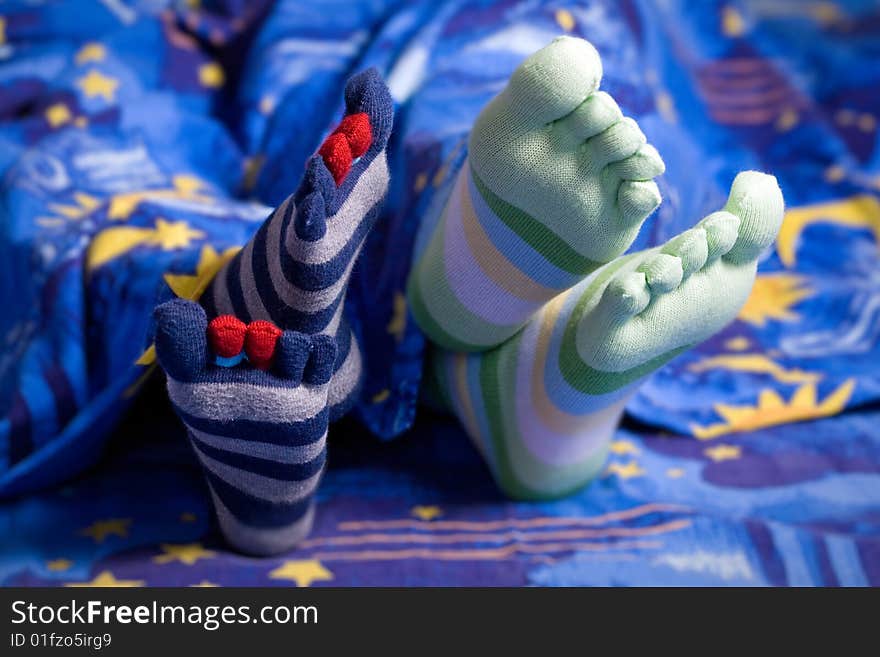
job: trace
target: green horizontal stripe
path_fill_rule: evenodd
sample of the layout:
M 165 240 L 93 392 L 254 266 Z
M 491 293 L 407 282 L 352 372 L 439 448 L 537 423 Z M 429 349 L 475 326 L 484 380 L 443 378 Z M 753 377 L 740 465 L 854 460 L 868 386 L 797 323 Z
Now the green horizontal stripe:
M 559 499 L 584 488 L 600 471 L 607 454 L 608 443 L 590 453 L 584 460 L 561 467 L 547 465 L 534 458 L 523 443 L 514 409 L 504 407 L 513 402 L 512 386 L 516 386 L 514 369 L 516 365 L 521 335 L 517 335 L 503 346 L 482 355 L 479 372 L 482 401 L 489 423 L 490 437 L 495 457 L 492 466 L 498 485 L 512 499 L 535 501 Z M 549 489 L 541 487 L 538 482 L 543 480 L 556 480 L 557 484 Z M 557 481 L 561 478 L 571 481 L 570 485 L 560 488 Z M 473 402 L 476 406 L 481 401 L 474 398 Z M 523 475 L 516 474 L 519 468 Z
M 461 302 L 450 285 L 447 277 L 444 259 L 445 220 L 437 226 L 421 258 L 414 266 L 408 282 L 408 295 L 413 316 L 420 327 L 436 344 L 453 351 L 483 351 L 501 343 L 520 330 L 521 325 L 496 325 L 475 314 Z
M 429 338 L 434 343 L 452 351 L 462 351 L 466 352 L 477 351 L 480 347 L 460 340 L 448 333 L 440 324 L 436 322 L 424 303 L 415 274 L 408 280 L 408 298 L 410 310 L 418 326 Z
M 487 187 L 471 167 L 470 172 L 479 193 L 496 216 L 530 246 L 547 260 L 560 269 L 574 275 L 586 275 L 604 264 L 584 257 L 545 225 L 527 213 L 512 205 L 498 196 Z

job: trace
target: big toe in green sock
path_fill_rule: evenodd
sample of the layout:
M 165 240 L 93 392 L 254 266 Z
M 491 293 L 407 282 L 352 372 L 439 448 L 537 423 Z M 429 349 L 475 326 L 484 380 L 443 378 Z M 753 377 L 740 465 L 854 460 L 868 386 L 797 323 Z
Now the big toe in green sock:
M 585 274 L 620 254 L 631 244 L 645 218 L 659 205 L 661 198 L 653 178 L 664 171 L 663 162 L 633 119 L 624 116 L 612 97 L 598 88 L 602 75 L 601 61 L 595 48 L 585 40 L 562 36 L 526 60 L 512 76 L 506 88 L 483 110 L 476 122 L 469 141 L 469 161 L 474 176 L 487 196 L 498 198 L 534 219 L 510 218 L 513 229 L 551 262 L 559 261 L 564 252 L 569 261 L 560 263 L 565 270 Z

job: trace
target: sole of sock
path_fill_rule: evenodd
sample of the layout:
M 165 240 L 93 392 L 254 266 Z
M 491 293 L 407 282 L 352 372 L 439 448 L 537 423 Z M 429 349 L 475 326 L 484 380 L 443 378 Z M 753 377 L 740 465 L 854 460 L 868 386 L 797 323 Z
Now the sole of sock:
M 662 246 L 619 258 L 544 306 L 522 332 L 495 349 L 477 355 L 436 350 L 433 370 L 448 402 L 487 461 L 501 488 L 515 499 L 545 499 L 563 496 L 589 483 L 600 471 L 607 447 L 628 398 L 646 376 L 682 352 L 717 332 L 734 319 L 751 290 L 760 253 L 776 238 L 783 217 L 783 199 L 774 177 L 755 172 L 744 172 L 735 180 L 726 206 Z
M 201 465 L 215 504 L 215 509 L 221 529 L 230 544 L 240 550 L 262 555 L 288 550 L 308 534 L 314 513 L 314 498 L 324 470 L 329 412 L 328 391 L 337 355 L 336 342 L 328 336 L 283 331 L 260 319 L 247 325 L 228 316 L 220 316 L 209 325 L 205 311 L 194 302 L 177 299 L 156 307 L 156 355 L 167 375 L 168 394 L 175 410 L 187 428 L 191 446 Z M 230 362 L 229 345 L 244 349 L 244 357 L 233 367 L 220 364 Z M 221 335 L 213 326 L 225 320 L 226 331 Z M 229 333 L 247 331 L 236 339 Z

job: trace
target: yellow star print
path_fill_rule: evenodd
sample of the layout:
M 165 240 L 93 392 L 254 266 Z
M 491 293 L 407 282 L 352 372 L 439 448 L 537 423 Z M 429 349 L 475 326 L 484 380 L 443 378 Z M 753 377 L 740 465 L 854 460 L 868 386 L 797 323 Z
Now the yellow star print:
M 155 233 L 150 241 L 164 250 L 170 250 L 190 247 L 191 240 L 201 238 L 205 235 L 203 231 L 190 228 L 186 221 L 172 222 L 167 221 L 161 218 L 157 218 L 155 224 Z
M 275 107 L 276 101 L 274 97 L 270 96 L 265 96 L 261 98 L 258 108 L 261 114 L 267 115 L 271 114 Z
M 823 378 L 821 374 L 808 372 L 798 369 L 786 369 L 778 363 L 760 353 L 750 354 L 739 353 L 741 354 L 729 354 L 710 357 L 689 366 L 689 371 L 700 372 L 718 369 L 732 371 L 738 371 L 771 375 L 775 380 L 785 383 L 814 383 Z
M 115 99 L 115 92 L 119 85 L 118 80 L 104 75 L 98 71 L 93 69 L 85 76 L 77 80 L 77 84 L 87 98 L 93 98 L 99 96 L 103 97 L 108 102 L 113 102 Z
M 414 184 L 414 188 L 416 192 L 420 192 L 426 187 L 427 183 L 427 173 L 423 172 L 419 173 L 415 180 Z
M 97 521 L 79 532 L 80 535 L 91 537 L 97 543 L 101 543 L 109 536 L 113 535 L 125 538 L 128 534 L 128 530 L 133 520 L 124 518 L 115 518 L 111 519 Z
M 108 219 L 123 220 L 128 219 L 141 203 L 146 200 L 163 200 L 168 199 L 187 200 L 200 203 L 210 203 L 214 200 L 209 196 L 199 192 L 206 186 L 204 182 L 195 176 L 184 174 L 172 176 L 172 188 L 142 190 L 117 194 L 110 198 L 108 210 Z
M 704 450 L 705 455 L 715 462 L 720 462 L 739 458 L 741 455 L 741 447 L 725 444 L 720 444 Z
M 617 463 L 612 463 L 608 466 L 607 471 L 610 474 L 616 474 L 621 478 L 626 480 L 627 479 L 644 475 L 645 472 L 636 461 L 632 460 L 625 464 Z
M 724 343 L 724 347 L 729 350 L 734 351 L 743 351 L 749 348 L 750 344 L 749 340 L 746 338 L 741 336 L 737 336 L 728 340 Z
M 75 61 L 78 66 L 89 62 L 98 62 L 103 61 L 106 56 L 106 49 L 102 44 L 93 42 L 84 45 L 77 53 L 75 57 Z
M 741 14 L 732 7 L 723 7 L 722 16 L 722 30 L 725 36 L 735 38 L 743 35 L 746 30 L 746 24 Z
M 220 269 L 239 251 L 241 247 L 232 247 L 219 254 L 210 244 L 202 248 L 195 275 L 172 274 L 166 273 L 163 278 L 178 298 L 197 300 Z M 137 365 L 152 365 L 155 361 L 155 348 L 152 344 L 141 355 L 136 362 Z
M 383 402 L 390 397 L 390 389 L 384 389 L 376 393 L 371 399 L 372 404 L 378 404 Z
M 638 448 L 632 442 L 624 440 L 618 440 L 611 443 L 609 449 L 613 454 L 620 455 L 637 455 L 639 452 Z
M 194 275 L 184 274 L 165 274 L 164 279 L 176 296 L 186 299 L 197 300 L 208 285 L 213 279 L 219 270 L 239 251 L 241 247 L 233 247 L 220 254 L 211 245 L 207 245 L 202 248 Z
M 49 571 L 56 572 L 64 571 L 69 569 L 73 564 L 73 562 L 67 559 L 61 558 L 59 559 L 51 560 L 46 563 L 46 567 Z
M 436 506 L 417 505 L 411 509 L 411 514 L 420 519 L 426 521 L 430 521 L 444 514 L 439 506 Z
M 880 201 L 872 194 L 858 194 L 851 197 L 787 209 L 776 245 L 779 258 L 786 267 L 793 267 L 796 263 L 796 252 L 802 233 L 810 226 L 816 223 L 831 223 L 835 225 L 870 231 L 874 236 L 876 242 L 880 243 Z
M 785 132 L 797 125 L 800 119 L 800 116 L 798 112 L 791 108 L 786 108 L 778 117 L 775 123 L 775 128 L 780 132 Z
M 200 66 L 198 73 L 200 83 L 205 87 L 214 88 L 220 87 L 224 84 L 225 78 L 224 72 L 220 65 L 214 62 L 210 62 Z
M 293 560 L 286 561 L 279 567 L 269 573 L 269 578 L 274 579 L 286 579 L 294 582 L 300 587 L 310 586 L 314 581 L 328 581 L 333 579 L 333 574 L 322 565 L 320 561 L 314 560 Z
M 799 320 L 800 316 L 791 308 L 801 301 L 815 295 L 815 291 L 806 286 L 802 277 L 785 273 L 757 275 L 750 295 L 738 314 L 738 319 L 758 327 L 763 327 L 771 320 L 790 322 Z
M 243 167 L 243 173 L 242 184 L 245 190 L 249 191 L 253 190 L 256 185 L 261 169 L 264 164 L 266 159 L 264 155 L 255 155 L 244 160 Z
M 197 543 L 189 544 L 161 544 L 160 547 L 163 551 L 163 554 L 158 555 L 153 558 L 154 563 L 165 564 L 178 561 L 186 565 L 193 565 L 200 559 L 206 559 L 216 556 L 215 552 L 203 548 L 201 544 Z
M 64 585 L 68 587 L 139 587 L 144 585 L 144 580 L 130 580 L 116 579 L 114 575 L 109 571 L 104 570 L 92 580 L 88 582 L 70 583 Z
M 701 440 L 713 439 L 721 435 L 758 429 L 793 422 L 830 416 L 841 412 L 849 401 L 857 382 L 852 378 L 846 380 L 820 402 L 817 398 L 816 383 L 804 384 L 793 393 L 791 400 L 787 402 L 773 389 L 763 389 L 759 394 L 758 403 L 754 405 L 735 406 L 719 403 L 714 404 L 713 409 L 726 421 L 706 426 L 692 424 L 690 428 L 695 436 Z
M 686 473 L 682 468 L 669 468 L 666 472 L 667 477 L 674 479 L 682 477 Z
M 571 13 L 565 9 L 561 9 L 556 11 L 555 17 L 558 24 L 561 28 L 567 32 L 571 32 L 575 25 L 575 20 Z
M 219 585 L 206 580 L 204 580 L 200 582 L 199 583 L 190 585 L 190 587 L 197 587 L 201 588 L 212 587 L 218 587 Z
M 394 336 L 396 341 L 400 342 L 403 338 L 405 332 L 407 315 L 406 313 L 407 305 L 405 296 L 400 292 L 396 292 L 393 301 L 393 313 L 392 318 L 387 327 L 388 333 Z
M 58 127 L 70 121 L 72 117 L 70 110 L 64 103 L 57 103 L 48 107 L 45 112 L 45 116 L 50 126 L 54 128 Z
M 192 240 L 204 237 L 204 232 L 190 228 L 186 221 L 172 222 L 157 217 L 154 228 L 127 226 L 106 228 L 94 237 L 88 249 L 86 259 L 86 269 L 90 271 L 110 261 L 127 253 L 138 246 L 152 246 L 167 250 L 178 249 L 190 246 Z

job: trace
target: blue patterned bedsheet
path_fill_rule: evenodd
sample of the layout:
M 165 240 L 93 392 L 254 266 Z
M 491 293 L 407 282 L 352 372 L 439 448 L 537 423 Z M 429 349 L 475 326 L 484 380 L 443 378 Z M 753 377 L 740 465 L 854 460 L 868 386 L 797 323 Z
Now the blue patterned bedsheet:
M 0 433 L 0 583 L 284 584 L 880 584 L 880 345 L 880 152 L 877 135 L 880 112 L 880 8 L 868 1 L 735 0 L 699 3 L 651 0 L 424 2 L 322 0 L 316 3 L 139 0 L 112 2 L 6 2 L 0 11 Z M 504 501 L 460 430 L 447 418 L 416 410 L 424 341 L 407 314 L 403 285 L 418 223 L 430 216 L 461 160 L 469 124 L 521 59 L 562 32 L 583 36 L 597 45 L 605 64 L 605 87 L 640 124 L 667 161 L 663 204 L 633 248 L 661 242 L 720 205 L 736 170 L 757 167 L 777 174 L 789 207 L 779 240 L 763 260 L 754 293 L 736 321 L 720 335 L 656 373 L 631 403 L 604 476 L 576 497 L 543 505 Z M 148 310 L 171 295 L 192 297 L 299 180 L 302 164 L 339 117 L 341 89 L 349 74 L 372 64 L 385 75 L 399 108 L 389 155 L 393 177 L 389 203 L 354 275 L 347 310 L 365 346 L 368 380 L 355 418 L 332 428 L 330 464 L 314 536 L 301 549 L 277 559 L 251 560 L 225 551 L 211 526 L 206 492 L 153 372 Z

